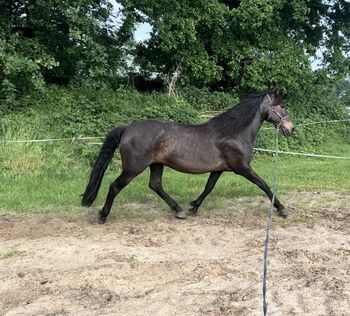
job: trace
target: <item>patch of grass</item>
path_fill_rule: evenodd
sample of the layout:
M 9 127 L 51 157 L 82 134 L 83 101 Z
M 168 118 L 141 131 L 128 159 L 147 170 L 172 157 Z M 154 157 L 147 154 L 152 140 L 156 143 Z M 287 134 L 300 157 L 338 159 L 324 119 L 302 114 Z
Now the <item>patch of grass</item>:
M 92 290 L 91 286 L 83 286 L 85 287 L 81 287 L 79 290 L 80 294 L 82 297 L 86 297 L 90 296 Z
M 0 259 L 4 259 L 9 258 L 16 256 L 18 256 L 21 252 L 16 249 L 17 248 L 12 248 L 7 251 L 1 254 L 0 255 Z
M 35 93 L 20 101 L 13 111 L 4 113 L 0 118 L 0 140 L 36 139 L 51 137 L 102 136 L 115 125 L 128 124 L 134 120 L 149 118 L 158 118 L 182 122 L 198 122 L 198 108 L 224 109 L 229 104 L 235 104 L 235 96 L 201 91 L 184 91 L 181 96 L 170 98 L 162 94 L 141 94 L 135 91 L 125 90 L 98 90 L 51 87 L 40 93 Z M 69 221 L 76 221 L 75 215 L 87 211 L 80 206 L 80 194 L 84 192 L 90 169 L 90 163 L 96 156 L 101 146 L 88 145 L 77 140 L 51 143 L 0 143 L 0 209 L 4 209 L 8 212 L 30 212 L 70 214 Z M 350 185 L 350 161 L 292 157 L 281 155 L 279 167 L 279 194 L 291 191 L 327 191 L 348 192 Z M 288 139 L 281 137 L 280 143 L 281 150 L 310 150 L 321 153 L 350 156 L 349 124 L 326 125 L 312 126 L 296 129 L 296 136 Z M 156 214 L 152 205 L 156 205 L 157 212 L 168 212 L 169 208 L 157 195 L 148 188 L 149 171 L 147 170 L 135 179 L 118 197 L 114 205 L 114 212 L 129 218 L 144 217 L 151 220 Z M 222 176 L 213 192 L 205 202 L 205 206 L 222 211 L 229 208 L 226 201 L 239 196 L 264 196 L 260 189 L 243 178 L 228 172 Z M 208 175 L 186 175 L 167 169 L 164 176 L 164 189 L 186 209 L 189 202 L 194 200 L 204 189 Z M 260 155 L 253 163 L 254 170 L 272 186 L 273 176 L 273 156 Z M 94 210 L 101 207 L 104 201 L 109 185 L 120 173 L 120 161 L 116 158 L 104 180 Z M 274 140 L 274 129 L 261 131 L 256 145 L 272 149 Z M 296 119 L 296 124 L 317 120 L 317 116 L 304 120 Z M 130 206 L 131 202 L 141 207 Z
M 80 206 L 80 194 L 84 191 L 91 167 L 82 164 L 81 168 L 72 168 L 72 170 L 60 170 L 37 173 L 27 173 L 20 175 L 8 174 L 4 173 L 0 174 L 0 208 L 8 211 L 46 213 L 59 213 L 63 214 L 78 213 L 86 210 Z M 350 160 L 333 160 L 293 157 L 281 155 L 279 161 L 279 194 L 295 191 L 334 191 L 342 193 L 349 192 L 350 182 Z M 129 184 L 117 197 L 113 209 L 125 217 L 137 217 L 147 213 L 152 219 L 152 208 L 148 205 L 155 205 L 163 211 L 168 212 L 168 206 L 152 191 L 148 187 L 149 171 L 146 170 Z M 189 175 L 166 169 L 163 182 L 165 190 L 186 209 L 189 202 L 195 199 L 204 190 L 208 175 Z M 245 179 L 230 172 L 225 172 L 219 180 L 213 192 L 204 203 L 206 207 L 219 208 L 224 205 L 224 201 L 241 196 L 265 196 L 261 190 Z M 274 165 L 273 156 L 269 157 L 261 157 L 253 161 L 252 165 L 256 172 L 272 186 Z M 103 181 L 99 195 L 94 205 L 99 208 L 103 204 L 109 185 L 118 175 L 120 171 L 117 164 L 108 170 Z M 147 211 L 140 207 L 130 207 L 130 203 L 145 204 Z

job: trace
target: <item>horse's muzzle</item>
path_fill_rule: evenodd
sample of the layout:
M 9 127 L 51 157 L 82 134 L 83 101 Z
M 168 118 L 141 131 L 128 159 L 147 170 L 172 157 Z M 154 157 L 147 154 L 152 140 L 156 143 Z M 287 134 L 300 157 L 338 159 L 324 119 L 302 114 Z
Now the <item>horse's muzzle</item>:
M 282 131 L 285 136 L 289 137 L 293 135 L 294 128 L 290 129 L 286 129 L 282 128 Z
M 281 129 L 284 135 L 288 137 L 293 135 L 294 129 L 293 123 L 290 121 L 286 121 L 281 125 Z
M 288 137 L 292 136 L 294 132 L 294 128 L 290 128 L 290 129 L 282 127 L 281 128 L 282 132 L 284 136 Z

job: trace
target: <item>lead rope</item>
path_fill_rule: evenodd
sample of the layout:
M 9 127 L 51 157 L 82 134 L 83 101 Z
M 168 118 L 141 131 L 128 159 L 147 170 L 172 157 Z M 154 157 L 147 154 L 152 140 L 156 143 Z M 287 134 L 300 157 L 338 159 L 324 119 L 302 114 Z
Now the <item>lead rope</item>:
M 276 196 L 278 181 L 277 183 L 278 177 L 278 140 L 279 128 L 279 124 L 276 128 L 275 154 L 274 175 L 274 180 L 273 195 L 271 203 L 271 205 L 268 216 L 268 221 L 266 229 L 266 234 L 264 252 L 264 256 L 263 279 L 263 284 L 262 288 L 263 296 L 263 306 L 264 316 L 267 316 L 267 309 L 268 305 L 266 300 L 267 284 L 266 285 L 267 277 L 267 269 L 268 251 L 269 237 L 270 229 L 272 222 L 272 217 L 274 210 L 274 204 Z

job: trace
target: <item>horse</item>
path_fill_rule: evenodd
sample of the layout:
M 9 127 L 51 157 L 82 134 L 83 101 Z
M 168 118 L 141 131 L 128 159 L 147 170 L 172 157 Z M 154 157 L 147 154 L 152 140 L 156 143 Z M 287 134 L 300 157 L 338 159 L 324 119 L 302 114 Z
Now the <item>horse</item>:
M 127 126 L 115 127 L 106 137 L 99 154 L 93 166 L 88 184 L 82 198 L 81 205 L 87 207 L 91 206 L 98 193 L 104 173 L 116 150 L 119 147 L 122 164 L 122 171 L 118 178 L 111 184 L 103 207 L 99 214 L 99 222 L 104 224 L 110 212 L 114 199 L 120 191 L 128 185 L 130 181 L 149 167 L 150 171 L 149 187 L 165 201 L 175 213 L 177 218 L 184 219 L 187 215 L 175 200 L 163 190 L 162 181 L 164 165 L 180 172 L 194 174 L 210 173 L 204 190 L 197 199 L 190 203 L 189 215 L 197 215 L 198 210 L 204 200 L 213 189 L 223 172 L 232 171 L 236 174 L 242 176 L 259 187 L 268 197 L 272 202 L 273 194 L 265 181 L 249 166 L 253 158 L 253 143 L 264 120 L 279 128 L 285 136 L 291 136 L 293 132 L 293 124 L 282 102 L 282 96 L 276 88 L 248 97 L 237 105 L 202 124 L 181 124 L 169 121 L 157 120 L 149 120 L 137 121 Z M 288 217 L 285 208 L 276 197 L 273 204 L 281 218 Z

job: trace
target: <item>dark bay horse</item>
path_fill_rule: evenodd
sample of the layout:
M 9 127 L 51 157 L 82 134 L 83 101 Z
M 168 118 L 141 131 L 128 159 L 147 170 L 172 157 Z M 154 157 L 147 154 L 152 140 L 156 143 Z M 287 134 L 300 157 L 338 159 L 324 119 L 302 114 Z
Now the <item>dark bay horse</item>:
M 262 189 L 271 200 L 273 195 L 266 182 L 253 171 L 250 165 L 253 155 L 253 143 L 264 120 L 280 127 L 284 135 L 289 136 L 293 134 L 293 124 L 289 118 L 286 110 L 282 104 L 282 98 L 276 89 L 246 99 L 234 107 L 202 124 L 198 125 L 185 125 L 167 121 L 149 120 L 135 122 L 128 126 L 116 127 L 108 134 L 97 159 L 92 169 L 89 182 L 83 195 L 81 205 L 90 206 L 96 198 L 104 173 L 116 150 L 119 145 L 122 164 L 122 171 L 118 178 L 111 184 L 105 203 L 99 215 L 99 222 L 104 223 L 109 213 L 113 202 L 118 193 L 134 178 L 148 167 L 150 168 L 150 176 L 149 187 L 153 190 L 175 211 L 178 218 L 185 218 L 186 214 L 174 199 L 165 192 L 162 186 L 162 178 L 164 165 L 181 172 L 196 174 L 211 172 L 203 193 L 195 201 L 191 202 L 190 214 L 195 215 L 206 196 L 211 192 L 220 176 L 225 171 L 231 171 L 244 177 Z M 286 217 L 284 206 L 276 198 L 274 204 L 280 216 Z

